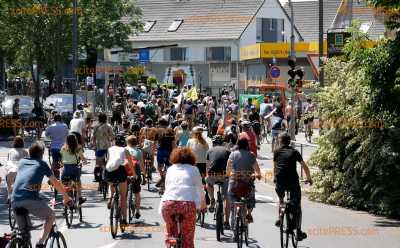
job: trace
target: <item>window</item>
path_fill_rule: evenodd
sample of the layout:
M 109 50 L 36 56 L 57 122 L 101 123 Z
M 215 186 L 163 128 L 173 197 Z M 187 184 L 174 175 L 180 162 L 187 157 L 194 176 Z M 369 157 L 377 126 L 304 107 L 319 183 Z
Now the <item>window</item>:
M 183 20 L 181 19 L 177 19 L 173 21 L 173 22 L 168 29 L 168 32 L 176 32 L 179 28 L 183 22 Z
M 230 61 L 231 59 L 231 47 L 211 47 L 206 49 L 206 57 L 207 61 Z
M 237 63 L 231 63 L 231 78 L 237 78 Z
M 174 47 L 166 50 L 165 60 L 170 61 L 183 61 L 187 60 L 187 48 Z
M 256 36 L 257 42 L 279 42 L 284 41 L 284 19 L 266 18 L 257 18 L 256 21 L 257 34 Z
M 144 32 L 149 32 L 153 27 L 156 23 L 156 21 L 147 21 L 145 24 L 144 28 Z

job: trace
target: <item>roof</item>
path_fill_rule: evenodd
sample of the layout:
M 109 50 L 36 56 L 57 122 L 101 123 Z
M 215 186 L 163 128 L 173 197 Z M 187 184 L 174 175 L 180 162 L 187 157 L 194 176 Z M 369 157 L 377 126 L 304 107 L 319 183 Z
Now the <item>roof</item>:
M 367 33 L 370 39 L 375 40 L 379 39 L 385 32 L 384 18 L 383 14 L 377 11 L 372 7 L 368 6 L 364 0 L 354 1 L 352 8 L 352 20 L 360 20 L 361 24 L 365 23 L 369 23 L 370 26 Z M 333 26 L 342 24 L 341 21 L 346 18 L 346 6 L 344 1 L 340 9 L 341 9 L 336 16 L 334 21 Z M 340 28 L 342 27 L 337 27 Z
M 309 1 L 293 2 L 294 9 L 295 21 L 297 27 L 305 41 L 315 41 L 319 39 L 319 4 L 318 0 L 311 0 Z M 365 1 L 360 0 L 358 1 L 353 1 L 353 20 L 360 20 L 362 23 L 371 22 L 371 26 L 368 32 L 371 39 L 378 39 L 385 31 L 384 21 L 382 16 L 378 14 L 371 8 L 366 5 Z M 324 8 L 324 34 L 332 25 L 336 19 L 343 18 L 343 12 L 339 10 L 342 0 L 323 0 Z M 287 2 L 284 6 L 287 12 L 291 11 Z
M 149 32 L 142 32 L 137 35 L 133 35 L 130 37 L 132 41 L 155 41 L 198 40 L 234 40 L 239 38 L 257 12 L 261 7 L 265 0 L 168 0 L 137 0 L 137 4 L 142 10 L 144 22 L 156 20 L 156 23 Z M 169 27 L 175 19 L 183 19 L 183 22 L 176 32 L 167 32 Z
M 309 1 L 292 2 L 294 10 L 294 14 L 295 24 L 302 36 L 305 41 L 315 41 L 319 39 L 319 5 L 318 0 L 311 0 Z M 341 2 L 341 0 L 323 0 L 324 8 L 324 34 L 329 29 L 335 17 Z M 290 14 L 290 8 L 288 2 L 284 6 L 285 10 Z

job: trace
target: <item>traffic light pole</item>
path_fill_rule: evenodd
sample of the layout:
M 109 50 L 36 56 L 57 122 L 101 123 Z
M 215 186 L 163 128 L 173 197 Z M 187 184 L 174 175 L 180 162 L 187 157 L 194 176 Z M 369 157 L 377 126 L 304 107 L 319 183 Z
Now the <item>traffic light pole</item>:
M 291 25 L 291 36 L 290 38 L 291 46 L 289 59 L 293 59 L 294 61 L 296 60 L 295 45 L 294 23 L 294 12 L 293 5 L 291 0 L 289 0 L 289 4 L 291 12 L 291 19 L 290 17 Z M 294 105 L 295 91 L 294 87 L 292 87 L 291 104 L 291 108 L 292 114 L 290 119 L 289 128 L 291 140 L 295 140 L 295 125 L 296 111 L 294 111 Z
M 73 39 L 72 41 L 73 51 L 73 74 L 75 79 L 71 86 L 73 91 L 73 112 L 75 112 L 76 108 L 76 90 L 78 82 L 78 76 L 79 76 L 77 72 L 78 66 L 78 22 L 77 11 L 78 5 L 77 0 L 73 0 L 73 31 L 72 35 Z

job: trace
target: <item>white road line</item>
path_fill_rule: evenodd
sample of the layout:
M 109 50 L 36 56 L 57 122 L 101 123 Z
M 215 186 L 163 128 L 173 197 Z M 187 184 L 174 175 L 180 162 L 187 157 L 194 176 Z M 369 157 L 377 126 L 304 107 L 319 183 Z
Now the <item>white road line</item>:
M 108 244 L 97 248 L 112 248 L 119 242 L 117 241 L 114 242 L 110 244 Z

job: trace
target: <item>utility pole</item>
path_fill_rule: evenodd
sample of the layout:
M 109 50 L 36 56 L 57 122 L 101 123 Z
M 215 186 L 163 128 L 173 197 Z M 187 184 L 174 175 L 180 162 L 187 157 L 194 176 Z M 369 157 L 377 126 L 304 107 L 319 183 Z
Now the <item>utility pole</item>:
M 291 12 L 291 19 L 290 17 L 291 25 L 291 35 L 290 40 L 291 46 L 289 60 L 291 60 L 296 61 L 295 44 L 294 23 L 294 12 L 292 0 L 289 0 L 289 4 Z M 291 102 L 291 107 L 292 115 L 290 119 L 289 127 L 291 140 L 295 140 L 295 124 L 296 112 L 294 109 L 294 100 L 296 92 L 294 87 L 292 87 Z
M 324 75 L 323 58 L 322 60 L 324 53 L 324 31 L 323 24 L 324 26 L 323 15 L 323 0 L 319 0 L 319 67 L 320 71 L 319 74 L 319 78 L 320 86 L 323 87 L 324 85 Z
M 73 40 L 72 39 L 73 51 L 73 74 L 75 79 L 71 85 L 73 92 L 73 112 L 75 112 L 76 108 L 76 90 L 78 82 L 79 76 L 77 72 L 78 72 L 78 18 L 77 14 L 78 6 L 78 0 L 73 0 L 73 32 L 72 36 Z

